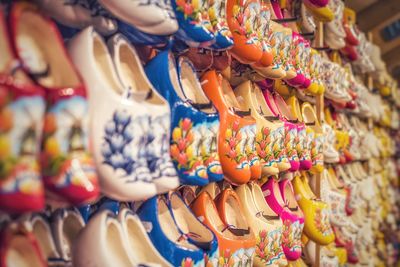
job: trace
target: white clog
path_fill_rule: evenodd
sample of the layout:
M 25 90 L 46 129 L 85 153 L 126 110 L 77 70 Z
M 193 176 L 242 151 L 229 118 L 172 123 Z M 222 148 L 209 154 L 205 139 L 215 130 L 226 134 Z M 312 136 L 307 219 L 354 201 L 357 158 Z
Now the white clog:
M 108 40 L 108 45 L 115 67 L 118 76 L 124 88 L 129 88 L 135 110 L 140 109 L 145 109 L 141 121 L 142 125 L 146 125 L 147 144 L 145 148 L 145 156 L 158 193 L 164 193 L 179 187 L 179 179 L 169 153 L 170 113 L 169 105 L 165 99 L 161 97 L 149 81 L 145 73 L 135 48 L 121 35 L 117 34 Z
M 148 167 L 146 156 L 146 143 L 148 139 L 147 133 L 149 132 L 148 125 L 145 121 L 147 115 L 146 108 L 139 105 L 132 99 L 130 87 L 124 88 L 119 79 L 106 45 L 100 35 L 95 32 L 92 27 L 88 27 L 69 41 L 69 50 L 72 60 L 83 77 L 89 92 L 89 104 L 91 148 L 100 177 L 101 190 L 107 196 L 118 201 L 136 201 L 150 198 L 156 194 L 157 190 Z

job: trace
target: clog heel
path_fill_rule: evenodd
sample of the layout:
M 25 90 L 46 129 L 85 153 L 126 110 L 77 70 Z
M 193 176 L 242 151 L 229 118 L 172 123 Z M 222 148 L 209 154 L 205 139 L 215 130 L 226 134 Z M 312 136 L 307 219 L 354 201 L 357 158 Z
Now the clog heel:
M 246 153 L 245 144 L 247 138 L 245 134 L 246 127 L 254 128 L 255 125 L 253 119 L 250 117 L 251 111 L 239 109 L 233 105 L 231 95 L 233 94 L 229 83 L 214 71 L 208 71 L 201 78 L 203 90 L 208 97 L 213 103 L 219 113 L 220 124 L 218 140 L 218 151 L 224 175 L 226 179 L 235 184 L 243 184 L 248 182 L 251 178 L 250 161 Z

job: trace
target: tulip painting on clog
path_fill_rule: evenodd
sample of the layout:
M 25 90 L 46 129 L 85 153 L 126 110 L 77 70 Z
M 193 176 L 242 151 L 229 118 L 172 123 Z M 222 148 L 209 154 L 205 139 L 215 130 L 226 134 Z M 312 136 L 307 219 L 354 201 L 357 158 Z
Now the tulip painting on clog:
M 263 165 L 264 166 L 271 167 L 275 162 L 274 154 L 272 148 L 272 139 L 271 130 L 267 127 L 263 127 L 260 129 L 262 130 L 257 133 L 256 138 L 256 150 L 259 157 Z
M 224 146 L 227 152 L 225 156 L 236 163 L 236 169 L 246 169 L 250 168 L 248 159 L 246 156 L 245 145 L 245 141 L 238 121 L 234 121 L 228 128 L 225 133 L 225 141 Z
M 225 252 L 221 255 L 220 256 L 218 261 L 220 263 L 214 266 L 217 266 L 247 266 L 253 266 L 252 261 L 253 263 L 253 257 L 255 253 L 256 249 L 254 248 L 244 249 L 242 248 L 232 253 L 229 249 L 225 250 Z
M 301 253 L 302 245 L 301 239 L 303 227 L 304 227 L 304 223 L 302 223 L 298 220 L 294 221 L 294 222 L 290 220 L 284 220 L 283 222 L 282 235 L 282 243 L 285 249 L 289 250 L 284 252 L 287 254 L 294 253 Z
M 43 91 L 38 87 L 31 85 L 30 87 L 20 88 L 5 84 L 0 80 L 0 186 L 0 209 L 10 212 L 38 211 L 44 207 L 44 191 L 41 179 L 40 168 L 38 160 L 39 148 L 42 126 L 42 122 L 45 109 L 45 102 L 43 96 Z
M 289 169 L 285 166 L 288 166 L 290 169 L 290 164 L 288 159 L 284 141 L 285 135 L 285 131 L 284 127 L 279 127 L 271 132 L 271 140 L 272 149 L 274 156 L 274 161 L 277 163 L 278 167 L 281 171 Z
M 93 161 L 90 155 L 87 151 L 88 143 L 87 129 L 88 119 L 86 115 L 88 111 L 87 101 L 83 95 L 77 95 L 63 99 L 62 96 L 49 108 L 45 116 L 43 135 L 43 146 L 41 158 L 42 170 L 46 186 L 57 191 L 68 191 L 77 198 L 75 204 L 82 204 L 81 201 L 91 201 L 97 198 L 97 193 L 93 194 L 92 198 L 87 199 L 85 192 L 87 189 L 90 193 L 94 184 L 97 184 L 97 177 Z
M 298 126 L 297 130 L 298 140 L 298 141 L 295 147 L 296 147 L 297 152 L 300 163 L 300 169 L 303 170 L 308 170 L 312 167 L 312 163 L 309 146 L 308 145 L 309 136 L 307 135 L 306 128 L 303 126 Z
M 177 126 L 173 129 L 172 133 L 172 137 L 170 149 L 171 156 L 173 161 L 176 165 L 179 172 L 183 172 L 186 176 L 193 177 L 197 177 L 201 179 L 207 180 L 208 176 L 206 167 L 204 166 L 203 161 L 200 155 L 199 147 L 195 146 L 196 143 L 202 142 L 199 132 L 193 128 L 193 123 L 190 118 L 184 118 L 179 121 Z
M 257 179 L 261 178 L 261 170 L 260 159 L 257 153 L 256 148 L 256 124 L 252 124 L 244 127 L 240 130 L 241 133 L 244 138 L 244 148 L 248 159 L 251 172 L 251 179 L 257 180 Z
M 214 42 L 214 30 L 212 25 L 210 21 L 208 10 L 209 1 L 205 0 L 172 0 L 172 7 L 174 8 L 178 23 L 180 27 L 176 35 L 183 40 L 190 46 L 198 47 L 199 46 L 208 46 Z
M 260 231 L 258 235 L 255 253 L 256 257 L 260 259 L 266 266 L 276 264 L 284 255 L 281 244 L 282 240 L 282 229 L 278 228 L 280 229 L 275 229 L 271 231 L 265 230 Z
M 226 19 L 226 0 L 208 0 L 209 10 L 208 8 L 208 13 L 212 27 L 213 27 L 215 35 L 215 42 L 212 46 L 213 49 L 227 49 L 233 45 L 232 34 L 227 24 Z
M 271 12 L 268 6 L 264 3 L 262 3 L 260 13 L 256 21 L 255 30 L 257 34 L 258 39 L 261 44 L 263 52 L 263 55 L 259 62 L 255 63 L 257 66 L 262 67 L 266 67 L 271 65 L 273 60 L 273 57 L 270 44 L 267 41 L 270 29 Z

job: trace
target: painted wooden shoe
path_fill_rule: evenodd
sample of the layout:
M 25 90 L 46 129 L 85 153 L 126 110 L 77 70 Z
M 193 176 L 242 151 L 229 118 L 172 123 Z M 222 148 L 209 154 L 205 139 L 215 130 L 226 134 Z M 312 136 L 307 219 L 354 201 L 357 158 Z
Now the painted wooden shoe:
M 32 229 L 28 229 L 23 225 L 13 223 L 4 227 L 0 233 L 0 267 L 18 266 L 25 267 L 32 266 L 43 267 L 48 266 L 44 257 L 41 251 L 37 240 L 32 232 L 31 233 Z
M 335 237 L 329 222 L 329 212 L 327 204 L 321 201 L 316 199 L 312 199 L 312 195 L 308 186 L 304 184 L 308 182 L 297 176 L 293 181 L 293 187 L 297 197 L 296 198 L 299 205 L 303 212 L 305 217 L 304 232 L 311 240 L 320 244 L 326 245 L 334 241 Z
M 285 204 L 281 194 L 278 181 L 271 177 L 262 187 L 262 189 L 265 199 L 270 207 L 278 214 L 279 214 L 282 221 L 283 226 L 282 233 L 283 237 L 282 242 L 282 247 L 286 257 L 290 260 L 294 260 L 298 259 L 301 255 L 301 235 L 304 223 L 304 218 L 296 216 L 293 212 L 289 210 L 288 206 Z
M 300 170 L 309 170 L 312 166 L 312 162 L 309 148 L 308 147 L 308 136 L 306 132 L 306 127 L 304 123 L 298 99 L 294 96 L 290 96 L 286 101 L 293 117 L 294 118 L 299 121 L 297 128 L 298 141 L 296 147 L 297 154 L 299 159 L 300 166 L 299 167 Z
M 289 159 L 290 159 L 287 153 L 287 147 L 289 139 L 288 132 L 287 130 L 290 128 L 294 129 L 293 125 L 289 125 L 283 118 L 279 116 L 279 111 L 275 104 L 274 98 L 272 94 L 269 90 L 264 90 L 258 94 L 261 100 L 259 102 L 262 108 L 264 105 L 264 110 L 268 110 L 263 114 L 274 116 L 278 119 L 274 120 L 276 124 L 279 125 L 279 132 L 278 130 L 279 135 L 276 137 L 279 142 L 274 145 L 273 149 L 275 156 L 275 161 L 277 162 L 280 173 L 291 169 L 292 167 Z M 293 161 L 293 167 L 296 167 Z M 285 129 L 285 123 L 287 127 Z
M 34 78 L 35 82 L 46 90 L 47 110 L 45 117 L 42 142 L 41 163 L 43 179 L 48 194 L 54 202 L 68 202 L 74 205 L 78 205 L 93 201 L 99 196 L 99 186 L 92 157 L 88 150 L 88 104 L 85 86 L 71 62 L 64 47 L 61 36 L 53 22 L 38 11 L 36 6 L 26 3 L 17 3 L 12 6 L 10 14 L 10 20 L 11 32 L 14 39 L 15 48 L 25 70 Z M 32 29 L 42 29 L 37 31 Z
M 52 216 L 51 221 L 51 229 L 53 234 L 54 242 L 59 253 L 60 257 L 63 261 L 67 263 L 71 263 L 73 250 L 74 248 L 73 244 L 78 235 L 79 232 L 85 227 L 85 223 L 82 216 L 76 208 L 70 208 L 66 209 L 64 208 L 62 209 L 58 209 Z
M 215 200 L 216 205 L 220 217 L 225 226 L 226 230 L 236 235 L 238 239 L 242 241 L 242 249 L 237 252 L 237 256 L 242 264 L 252 266 L 255 254 L 256 244 L 255 236 L 253 231 L 250 227 L 244 215 L 243 210 L 241 206 L 240 201 L 238 196 L 233 189 L 229 187 L 223 190 L 222 190 Z
M 39 158 L 39 146 L 45 108 L 44 92 L 42 88 L 33 84 L 33 83 L 23 71 L 19 69 L 20 65 L 17 60 L 7 34 L 7 30 L 3 10 L 0 9 L 0 48 L 2 56 L 0 60 L 0 155 L 0 210 L 11 213 L 19 213 L 31 211 L 38 211 L 44 208 L 44 190 L 40 175 Z M 13 73 L 18 75 L 17 78 Z
M 127 1 L 101 0 L 98 2 L 117 18 L 127 24 L 132 25 L 139 30 L 143 32 L 155 35 L 170 35 L 174 33 L 178 30 L 178 24 L 175 15 L 174 15 L 169 1 L 157 2 L 151 2 L 139 1 L 131 2 Z
M 267 67 L 264 66 L 262 67 L 252 64 L 252 68 L 265 78 L 276 79 L 281 79 L 286 76 L 286 72 L 283 66 L 283 60 L 281 56 L 281 51 L 284 35 L 282 26 L 277 23 L 270 21 L 267 41 L 271 48 L 271 52 L 273 56 L 272 65 Z
M 250 161 L 247 155 L 244 147 L 247 136 L 244 136 L 244 130 L 246 126 L 254 126 L 253 118 L 249 119 L 250 111 L 239 109 L 234 105 L 232 95 L 233 93 L 229 83 L 214 71 L 208 71 L 201 78 L 203 90 L 208 97 L 213 103 L 219 113 L 220 118 L 220 133 L 218 139 L 218 151 L 224 175 L 227 180 L 235 184 L 243 184 L 249 181 L 251 177 L 250 165 Z
M 47 219 L 44 215 L 40 214 L 26 214 L 18 219 L 26 228 L 30 230 L 36 239 L 38 243 L 41 253 L 43 257 L 49 266 L 59 266 L 66 262 L 61 258 L 59 253 L 56 247 L 51 228 Z
M 219 50 L 224 50 L 229 48 L 233 46 L 233 40 L 232 34 L 227 24 L 226 17 L 226 0 L 209 1 L 209 6 L 208 13 L 210 20 L 211 24 L 213 27 L 215 38 L 215 43 L 211 47 L 212 49 Z
M 257 238 L 256 249 L 255 253 L 254 266 L 277 265 L 283 256 L 283 251 L 281 246 L 282 240 L 282 225 L 269 219 L 268 215 L 264 214 L 264 210 L 259 210 L 258 206 L 255 204 L 254 197 L 250 188 L 248 185 L 241 185 L 235 190 L 242 204 L 244 214 L 250 226 L 256 234 Z
M 322 172 L 323 168 L 323 158 L 322 147 L 324 142 L 324 138 L 321 127 L 319 123 L 313 107 L 308 103 L 303 103 L 302 108 L 302 116 L 306 126 L 306 130 L 309 137 L 309 142 L 311 142 L 309 145 L 310 153 L 313 166 L 311 170 L 318 173 Z
M 75 239 L 72 254 L 73 266 L 81 267 L 90 265 L 102 267 L 109 266 L 116 264 L 121 267 L 125 266 L 127 267 L 135 264 L 130 257 L 129 248 L 125 238 L 125 234 L 117 218 L 110 210 L 105 209 L 95 213 L 86 225 Z M 98 238 L 94 243 L 93 236 L 97 236 Z M 96 258 L 92 256 L 96 254 Z M 115 244 L 111 246 L 108 244 Z
M 257 62 L 263 57 L 263 51 L 257 35 L 256 28 L 257 15 L 260 14 L 260 2 L 257 0 L 247 0 L 243 2 L 236 0 L 227 0 L 226 7 L 226 17 L 229 28 L 233 36 L 234 45 L 231 50 L 232 54 L 242 63 L 248 64 Z
M 157 196 L 148 200 L 142 204 L 137 213 L 145 227 L 148 227 L 148 234 L 152 242 L 162 256 L 174 266 L 184 266 L 190 262 L 195 266 L 204 266 L 204 251 L 189 241 L 189 239 L 184 237 L 178 228 L 168 207 L 168 200 L 163 196 Z
M 179 186 L 179 180 L 170 156 L 168 147 L 169 147 L 170 108 L 165 99 L 161 97 L 148 80 L 135 49 L 122 35 L 118 34 L 108 40 L 108 45 L 115 67 L 118 76 L 124 88 L 130 88 L 131 97 L 138 103 L 136 104 L 146 108 L 147 114 L 141 115 L 141 123 L 146 132 L 143 140 L 146 144 L 144 153 L 147 160 L 148 167 L 150 171 L 158 193 L 164 193 Z
M 167 51 L 161 53 L 150 61 L 146 66 L 146 72 L 150 80 L 159 93 L 167 99 L 171 106 L 172 128 L 171 145 L 170 149 L 172 158 L 182 183 L 194 185 L 204 185 L 208 183 L 207 167 L 200 153 L 198 144 L 203 142 L 200 130 L 201 126 L 207 124 L 207 117 L 204 112 L 208 110 L 212 113 L 213 107 L 207 98 L 203 94 L 200 83 L 197 79 L 196 74 L 192 65 L 187 59 L 181 58 L 177 63 L 177 71 L 175 68 L 175 63 L 172 55 Z M 157 75 L 161 69 L 164 75 Z
M 261 211 L 262 216 L 268 221 L 277 227 L 281 236 L 282 236 L 283 224 L 279 214 L 274 211 L 265 200 L 264 195 L 261 188 L 258 184 L 254 183 L 249 183 L 248 186 L 250 188 L 254 203 L 259 211 Z M 288 261 L 283 251 L 282 243 L 283 239 L 281 237 L 281 241 L 278 248 L 275 249 L 280 251 L 280 257 L 277 263 L 280 266 L 287 266 Z M 257 249 L 256 252 L 257 254 Z
M 273 123 L 271 118 L 263 111 L 262 106 L 258 97 L 260 93 L 257 96 L 257 91 L 261 91 L 258 87 L 249 81 L 248 81 L 238 86 L 235 90 L 236 98 L 241 100 L 251 112 L 252 117 L 257 121 L 257 131 L 255 148 L 260 159 L 262 168 L 262 176 L 265 177 L 278 174 L 279 171 L 278 166 L 278 162 L 275 156 L 274 145 L 280 141 L 275 139 L 279 137 L 278 135 L 280 130 L 279 125 Z M 273 134 L 276 130 L 277 134 Z
M 205 258 L 205 264 L 211 264 L 215 265 L 216 262 L 218 262 L 219 256 L 218 242 L 215 236 L 211 230 L 206 226 L 194 215 L 190 209 L 185 203 L 182 197 L 175 192 L 168 194 L 168 206 L 176 224 L 181 234 L 181 238 L 187 239 L 191 243 L 196 246 L 202 249 L 206 255 Z
M 157 192 L 145 155 L 145 145 L 146 132 L 140 121 L 142 116 L 148 116 L 146 108 L 140 106 L 136 100 L 130 96 L 130 88 L 124 88 L 119 79 L 107 47 L 102 38 L 91 28 L 87 28 L 72 39 L 69 44 L 69 52 L 75 64 L 80 71 L 92 96 L 89 100 L 89 107 L 92 149 L 99 174 L 103 193 L 107 196 L 120 201 L 131 201 L 142 200 L 154 196 Z M 101 112 L 95 107 L 105 105 Z
M 309 1 L 305 1 L 304 3 L 307 8 L 312 14 L 316 20 L 323 22 L 329 22 L 333 20 L 334 18 L 334 14 L 333 12 L 328 6 L 320 7 L 314 5 L 310 2 Z
M 126 208 L 122 208 L 118 213 L 118 219 L 121 225 L 123 234 L 127 242 L 129 252 L 128 256 L 131 257 L 131 261 L 138 265 L 163 266 L 172 267 L 172 265 L 163 258 L 152 243 L 148 235 L 145 227 L 142 223 L 137 215 L 133 213 L 130 209 Z
M 284 123 L 285 131 L 285 135 L 284 142 L 288 159 L 289 159 L 291 167 L 289 171 L 293 172 L 299 170 L 300 164 L 299 158 L 297 152 L 296 147 L 299 141 L 298 132 L 298 119 L 295 118 L 290 111 L 284 99 L 278 94 L 272 92 L 272 98 L 267 101 L 274 115 L 279 116 Z

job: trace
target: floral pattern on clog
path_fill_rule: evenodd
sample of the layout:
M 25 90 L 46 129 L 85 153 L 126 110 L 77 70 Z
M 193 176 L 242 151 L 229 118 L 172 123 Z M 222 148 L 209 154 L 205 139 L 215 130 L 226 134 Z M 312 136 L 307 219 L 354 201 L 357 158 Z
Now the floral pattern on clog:
M 283 126 L 271 131 L 271 135 L 272 143 L 271 141 L 272 146 L 272 150 L 274 154 L 274 161 L 278 163 L 288 161 L 286 154 L 286 151 L 284 142 L 285 130 Z
M 260 131 L 257 133 L 256 138 L 256 149 L 257 153 L 260 158 L 263 165 L 270 166 L 274 163 L 274 156 L 271 145 L 272 141 L 270 133 L 270 129 L 266 127 L 262 127 Z
M 41 179 L 40 168 L 37 159 L 39 148 L 38 144 L 40 139 L 42 127 L 42 119 L 45 109 L 45 102 L 42 96 L 37 95 L 16 97 L 13 101 L 13 94 L 9 91 L 7 87 L 0 86 L 0 194 L 22 193 L 32 195 L 43 195 L 43 189 Z
M 306 132 L 306 128 L 304 127 L 300 128 L 302 129 L 298 128 L 298 141 L 295 147 L 296 147 L 297 153 L 300 161 L 311 161 L 310 151 L 309 144 L 309 138 Z
M 264 229 L 259 232 L 257 239 L 256 249 L 255 251 L 256 255 L 265 265 L 269 265 L 273 264 L 277 261 L 280 260 L 283 255 L 283 251 L 281 246 L 282 238 L 282 229 L 277 229 L 270 231 Z
M 257 37 L 262 46 L 264 52 L 269 51 L 271 51 L 271 47 L 267 39 L 270 33 L 270 28 L 271 12 L 267 6 L 263 5 L 262 4 L 259 16 L 257 18 L 255 25 L 255 30 L 257 34 Z
M 242 128 L 240 131 L 241 132 L 243 137 L 245 137 L 245 152 L 248 158 L 248 159 L 250 166 L 256 166 L 260 165 L 260 160 L 257 154 L 256 149 L 256 124 L 252 124 L 254 125 L 249 125 Z
M 309 134 L 309 139 L 311 140 L 309 145 L 311 158 L 312 162 L 314 166 L 319 166 L 323 165 L 323 150 L 324 136 L 319 134 L 317 135 L 316 136 L 313 132 L 312 134 Z
M 249 163 L 246 156 L 245 145 L 245 139 L 242 134 L 239 128 L 239 121 L 234 121 L 228 128 L 225 133 L 225 146 L 227 151 L 230 151 L 225 155 L 229 158 L 237 163 L 236 169 L 249 169 Z
M 253 266 L 253 259 L 255 252 L 255 248 L 251 248 L 247 249 L 240 249 L 232 253 L 229 249 L 226 249 L 221 255 L 220 253 L 220 257 L 218 261 L 218 266 L 225 267 L 249 267 Z
M 178 127 L 173 128 L 170 150 L 171 156 L 173 161 L 177 164 L 177 168 L 184 171 L 184 173 L 189 175 L 196 176 L 206 179 L 208 178 L 206 169 L 201 158 L 199 148 L 195 144 L 201 142 L 201 137 L 197 130 L 193 129 L 193 124 L 190 118 L 184 118 L 179 120 Z
M 302 245 L 301 239 L 302 231 L 304 225 L 302 224 L 298 221 L 293 222 L 289 220 L 284 220 L 283 222 L 282 235 L 282 242 L 283 246 L 287 247 L 292 252 L 301 251 Z
M 329 219 L 330 212 L 326 207 L 325 209 L 317 208 L 315 211 L 315 215 L 314 220 L 317 230 L 324 236 L 328 236 L 333 234 L 333 231 L 331 227 Z
M 279 68 L 283 63 L 280 50 L 283 42 L 283 39 L 284 37 L 282 32 L 272 30 L 269 32 L 268 39 L 268 43 L 269 43 L 271 47 L 271 51 L 273 55 L 273 60 L 274 68 Z
M 260 7 L 259 3 L 255 2 L 250 2 L 242 0 L 238 0 L 236 5 L 234 5 L 233 10 L 233 16 L 239 26 L 237 30 L 236 29 L 237 33 L 244 36 L 248 39 L 246 43 L 249 44 L 255 44 L 259 43 L 259 41 L 256 29 L 256 25 L 257 17 L 260 13 Z
M 42 170 L 44 178 L 45 184 L 57 188 L 65 188 L 71 185 L 79 187 L 85 188 L 90 184 L 97 183 L 97 177 L 94 164 L 88 150 L 88 137 L 87 133 L 88 125 L 88 104 L 86 98 L 79 96 L 73 96 L 68 98 L 57 101 L 46 113 L 43 132 L 43 138 L 41 160 Z
M 287 130 L 285 132 L 285 139 L 284 141 L 287 154 L 288 158 L 293 161 L 298 161 L 299 159 L 297 152 L 296 147 L 299 141 L 299 139 L 296 128 L 291 128 L 293 129 Z
M 232 39 L 232 34 L 229 29 L 229 28 L 225 19 L 226 15 L 225 5 L 226 1 L 227 0 L 208 0 L 209 10 L 208 8 L 208 13 L 210 20 L 211 24 L 216 32 L 217 30 L 221 35 Z
M 211 25 L 208 10 L 208 5 L 209 5 L 208 1 L 204 0 L 176 0 L 177 10 L 178 11 L 183 13 L 185 19 L 190 19 L 192 20 L 192 24 L 197 24 L 202 26 L 208 30 L 212 32 L 213 30 L 212 23 Z

